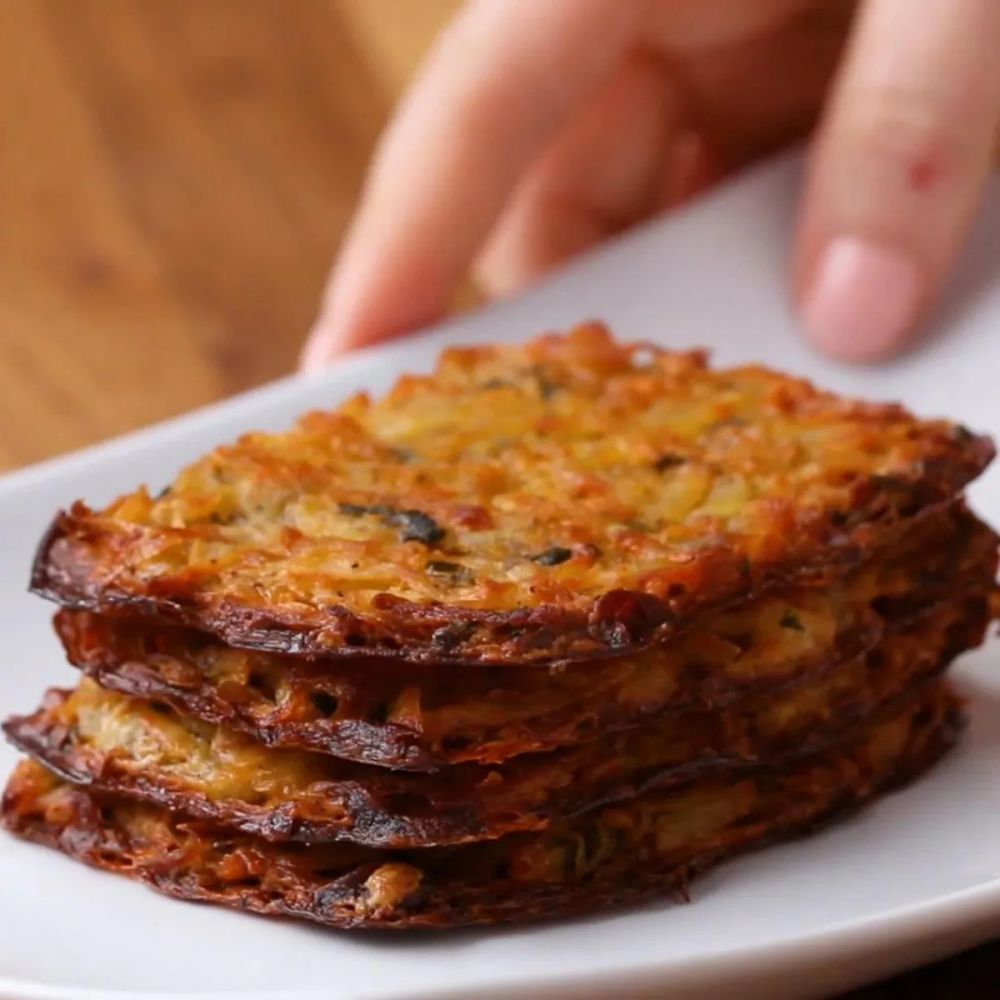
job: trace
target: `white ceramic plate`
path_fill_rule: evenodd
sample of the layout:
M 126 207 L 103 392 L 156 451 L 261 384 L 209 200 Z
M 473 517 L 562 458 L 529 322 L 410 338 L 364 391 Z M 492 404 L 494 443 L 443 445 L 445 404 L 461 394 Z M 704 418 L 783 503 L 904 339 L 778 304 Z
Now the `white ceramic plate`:
M 1000 645 L 996 640 L 957 667 L 972 700 L 972 726 L 960 748 L 925 780 L 825 834 L 729 863 L 695 884 L 691 905 L 663 904 L 533 928 L 404 938 L 341 934 L 173 901 L 122 879 L 88 870 L 52 852 L 0 836 L 0 996 L 14 1000 L 98 998 L 351 998 L 654 995 L 772 997 L 823 995 L 978 942 L 1000 929 Z M 286 381 L 168 424 L 14 475 L 0 483 L 0 631 L 6 642 L 0 678 L 0 712 L 32 708 L 45 685 L 74 681 L 47 626 L 52 607 L 24 593 L 33 546 L 54 510 L 79 495 L 99 502 L 144 480 L 155 486 L 204 449 L 250 427 L 281 427 L 306 408 L 333 403 L 361 386 L 379 390 L 403 369 L 425 368 L 445 341 L 516 339 L 592 316 L 608 319 L 623 335 L 653 338 L 680 347 L 708 344 L 721 362 L 761 359 L 842 390 L 877 398 L 900 398 L 924 414 L 950 414 L 976 428 L 1000 432 L 1000 183 L 941 321 L 947 333 L 904 362 L 876 371 L 850 371 L 817 358 L 795 336 L 784 301 L 785 251 L 797 163 L 787 159 L 767 167 L 669 220 L 652 226 L 576 265 L 524 298 L 465 319 L 429 336 L 350 358 L 319 379 Z M 994 469 L 973 490 L 979 511 L 1000 522 L 1000 469 Z M 15 754 L 0 750 L 0 769 L 8 770 Z

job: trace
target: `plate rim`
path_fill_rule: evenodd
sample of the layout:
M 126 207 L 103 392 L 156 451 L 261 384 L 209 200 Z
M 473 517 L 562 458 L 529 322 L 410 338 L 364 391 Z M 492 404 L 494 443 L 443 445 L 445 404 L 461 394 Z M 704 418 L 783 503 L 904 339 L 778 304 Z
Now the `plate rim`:
M 987 882 L 856 919 L 843 920 L 819 930 L 762 944 L 739 946 L 686 959 L 629 966 L 629 979 L 643 988 L 659 986 L 668 978 L 678 987 L 701 980 L 704 986 L 706 972 L 713 966 L 724 967 L 725 977 L 759 975 L 775 964 L 786 967 L 794 963 L 813 966 L 834 960 L 844 954 L 856 955 L 886 948 L 890 944 L 897 949 L 916 944 L 927 935 L 943 936 L 967 928 L 969 948 L 993 935 L 984 925 L 995 918 L 1000 929 L 1000 873 Z M 308 989 L 257 991 L 215 990 L 204 991 L 112 990 L 88 987 L 62 986 L 0 976 L 0 1000 L 202 1000 L 223 1000 L 239 996 L 243 1000 L 318 1000 L 335 995 L 326 989 Z M 484 983 L 476 987 L 478 998 L 516 996 L 528 988 L 553 996 L 585 984 L 614 995 L 615 986 L 621 987 L 621 968 L 562 976 L 531 976 Z M 432 996 L 442 1000 L 463 995 L 455 989 L 435 989 L 433 995 L 423 990 L 406 994 L 406 1000 L 423 1000 Z

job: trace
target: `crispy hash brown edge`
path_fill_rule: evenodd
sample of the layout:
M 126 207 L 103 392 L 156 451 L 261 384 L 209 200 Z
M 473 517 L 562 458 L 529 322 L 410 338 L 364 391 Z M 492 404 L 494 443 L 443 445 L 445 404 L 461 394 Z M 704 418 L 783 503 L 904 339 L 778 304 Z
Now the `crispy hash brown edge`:
M 351 670 L 345 661 L 312 662 L 299 658 L 282 659 L 259 651 L 246 651 L 248 676 L 267 678 L 277 671 L 282 679 L 272 707 L 265 696 L 274 680 L 263 681 L 265 690 L 248 709 L 249 692 L 225 693 L 206 676 L 182 644 L 165 644 L 155 626 L 64 610 L 55 615 L 55 626 L 70 662 L 106 688 L 137 697 L 163 700 L 180 712 L 246 733 L 262 744 L 278 748 L 313 750 L 356 762 L 401 770 L 430 772 L 459 763 L 498 764 L 520 754 L 543 752 L 584 742 L 680 712 L 721 708 L 735 700 L 781 690 L 815 679 L 871 647 L 962 591 L 977 601 L 994 586 L 998 562 L 997 535 L 959 506 L 943 517 L 926 521 L 934 547 L 922 561 L 914 561 L 912 589 L 904 596 L 878 598 L 857 626 L 837 633 L 826 655 L 801 658 L 779 675 L 759 667 L 730 679 L 720 670 L 686 671 L 683 685 L 665 701 L 645 698 L 623 705 L 615 696 L 568 706 L 534 717 L 442 732 L 435 736 L 425 732 L 419 718 L 411 725 L 367 715 L 327 718 L 311 709 L 313 696 L 335 691 L 334 704 L 343 704 L 342 691 L 329 687 L 329 677 Z M 392 704 L 413 684 L 420 690 L 420 677 L 391 663 L 386 666 L 399 677 L 398 687 L 379 692 L 375 702 Z M 525 676 L 519 669 L 494 676 L 484 668 L 471 678 L 489 680 L 484 690 L 494 690 Z M 345 673 L 349 689 L 363 685 L 370 690 L 365 670 Z M 599 672 L 605 668 L 600 661 L 568 668 Z M 145 649 L 146 630 L 154 636 L 155 656 Z M 207 638 L 194 635 L 192 641 L 203 645 Z
M 689 879 L 728 857 L 809 832 L 921 774 L 953 745 L 964 720 L 957 699 L 935 687 L 888 723 L 906 726 L 901 742 L 886 752 L 878 746 L 892 731 L 876 726 L 855 744 L 825 756 L 811 758 L 767 781 L 781 791 L 769 808 L 724 821 L 716 830 L 664 857 L 641 860 L 629 849 L 619 849 L 590 868 L 554 879 L 520 881 L 495 873 L 480 882 L 481 869 L 462 861 L 485 845 L 442 850 L 436 869 L 428 854 L 376 855 L 335 855 L 337 868 L 327 868 L 320 859 L 303 865 L 302 854 L 174 818 L 153 806 L 129 806 L 140 814 L 144 839 L 135 842 L 116 814 L 116 801 L 79 787 L 62 785 L 35 762 L 23 761 L 10 780 L 3 799 L 2 823 L 19 837 L 55 848 L 89 865 L 130 876 L 177 898 L 220 904 L 264 915 L 299 918 L 338 928 L 435 929 L 506 922 L 521 923 L 609 908 L 670 894 L 686 899 Z M 493 844 L 522 846 L 538 835 L 516 835 Z M 203 859 L 214 851 L 222 856 L 214 864 Z
M 86 742 L 72 723 L 63 722 L 60 711 L 73 692 L 54 689 L 47 694 L 43 707 L 31 715 L 11 718 L 2 727 L 11 742 L 64 778 L 98 792 L 143 801 L 267 840 L 318 843 L 340 841 L 381 848 L 431 847 L 497 838 L 512 832 L 547 828 L 552 817 L 572 816 L 652 790 L 675 786 L 711 774 L 765 766 L 779 767 L 832 746 L 850 730 L 904 702 L 962 652 L 981 642 L 989 614 L 985 597 L 954 600 L 846 666 L 875 671 L 870 684 L 829 690 L 824 701 L 793 709 L 799 686 L 789 698 L 772 703 L 781 722 L 773 732 L 767 730 L 765 703 L 739 703 L 720 713 L 696 712 L 677 720 L 680 728 L 658 723 L 568 750 L 516 758 L 500 769 L 466 764 L 430 776 L 329 761 L 327 774 L 276 804 L 259 804 L 233 796 L 215 798 L 152 766 L 120 764 L 113 751 L 103 752 Z M 679 740 L 691 749 L 691 756 L 656 765 L 640 758 L 649 736 L 660 730 L 667 744 Z M 599 765 L 602 780 L 594 785 L 585 768 L 639 753 L 639 762 L 616 771 Z M 519 783 L 531 792 L 548 772 L 545 798 L 510 795 Z M 238 751 L 229 749 L 218 763 L 220 772 Z M 322 755 L 301 754 L 321 767 Z M 569 779 L 560 787 L 557 772 Z
M 340 605 L 328 608 L 321 621 L 306 621 L 289 613 L 236 605 L 221 599 L 204 604 L 186 599 L 92 589 L 72 543 L 73 536 L 86 530 L 86 514 L 78 507 L 57 517 L 42 543 L 32 570 L 30 591 L 69 609 L 129 615 L 210 632 L 229 646 L 289 655 L 397 658 L 417 663 L 492 664 L 543 664 L 592 659 L 638 651 L 671 638 L 698 615 L 747 601 L 800 578 L 821 586 L 859 566 L 920 517 L 937 512 L 986 467 L 992 445 L 982 448 L 979 461 L 952 464 L 934 481 L 897 479 L 890 489 L 881 484 L 872 487 L 866 501 L 853 508 L 863 523 L 847 532 L 834 524 L 802 523 L 789 528 L 789 535 L 812 539 L 819 552 L 749 571 L 746 558 L 728 551 L 706 549 L 693 557 L 683 595 L 666 599 L 639 591 L 613 590 L 596 599 L 587 611 L 550 606 L 499 612 L 408 602 L 385 593 L 374 616 L 361 616 Z
M 748 599 L 781 583 L 810 575 L 819 583 L 858 564 L 921 515 L 947 503 L 987 466 L 995 452 L 991 440 L 945 422 L 917 421 L 899 406 L 855 403 L 822 392 L 800 381 L 787 379 L 805 401 L 829 401 L 830 417 L 856 414 L 869 433 L 874 425 L 913 421 L 907 448 L 895 467 L 866 475 L 861 470 L 834 507 L 772 512 L 767 544 L 751 557 L 739 546 L 716 541 L 666 562 L 654 586 L 609 588 L 601 594 L 503 610 L 448 603 L 439 599 L 413 600 L 382 591 L 364 609 L 343 598 L 342 603 L 263 605 L 220 589 L 201 591 L 183 576 L 148 579 L 132 578 L 125 560 L 122 573 L 112 573 L 95 552 L 99 542 L 108 538 L 98 515 L 80 502 L 56 517 L 38 550 L 31 577 L 31 590 L 66 607 L 104 612 L 128 613 L 209 631 L 229 645 L 299 655 L 395 657 L 411 661 L 470 663 L 535 663 L 593 658 L 636 650 L 669 637 L 705 610 Z M 582 330 L 563 338 L 542 338 L 526 346 L 525 352 L 565 351 L 564 364 L 589 364 L 589 351 L 598 359 L 628 359 L 639 349 L 665 358 L 671 354 L 647 345 L 617 345 L 604 331 Z

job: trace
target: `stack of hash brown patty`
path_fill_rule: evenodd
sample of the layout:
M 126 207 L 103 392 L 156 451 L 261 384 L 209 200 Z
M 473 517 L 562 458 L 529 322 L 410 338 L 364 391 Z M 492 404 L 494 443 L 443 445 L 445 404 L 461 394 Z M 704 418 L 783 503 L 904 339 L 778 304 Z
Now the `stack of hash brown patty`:
M 441 927 L 536 919 L 684 892 L 691 876 L 730 854 L 806 831 L 921 773 L 953 743 L 963 716 L 943 674 L 957 655 L 981 642 L 996 604 L 997 536 L 963 505 L 962 490 L 993 458 L 991 442 L 947 421 L 919 421 L 900 407 L 847 401 L 761 367 L 710 371 L 703 356 L 617 342 L 598 325 L 516 346 L 447 350 L 432 375 L 405 377 L 377 403 L 362 394 L 281 434 L 251 434 L 198 460 L 156 497 L 141 489 L 96 512 L 80 502 L 58 516 L 39 549 L 32 588 L 60 604 L 54 626 L 81 679 L 74 690 L 50 690 L 38 711 L 6 721 L 6 735 L 29 755 L 9 778 L 1 818 L 11 832 L 181 897 L 343 927 Z

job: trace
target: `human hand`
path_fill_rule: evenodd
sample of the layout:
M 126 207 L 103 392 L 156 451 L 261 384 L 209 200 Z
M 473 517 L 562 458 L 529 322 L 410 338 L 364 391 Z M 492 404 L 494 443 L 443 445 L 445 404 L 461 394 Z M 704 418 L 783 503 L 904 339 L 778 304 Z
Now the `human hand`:
M 473 265 L 482 290 L 496 296 L 518 289 L 563 260 L 702 189 L 716 179 L 806 131 L 822 111 L 800 206 L 793 260 L 793 294 L 805 331 L 820 348 L 847 361 L 873 361 L 893 355 L 906 345 L 943 284 L 972 216 L 991 164 L 1000 112 L 1000 2 L 996 0 L 862 0 L 852 27 L 853 2 L 841 0 L 471 0 L 442 34 L 382 139 L 355 218 L 328 287 L 323 309 L 303 354 L 303 368 L 319 368 L 344 350 L 407 333 L 442 316 L 456 287 Z

